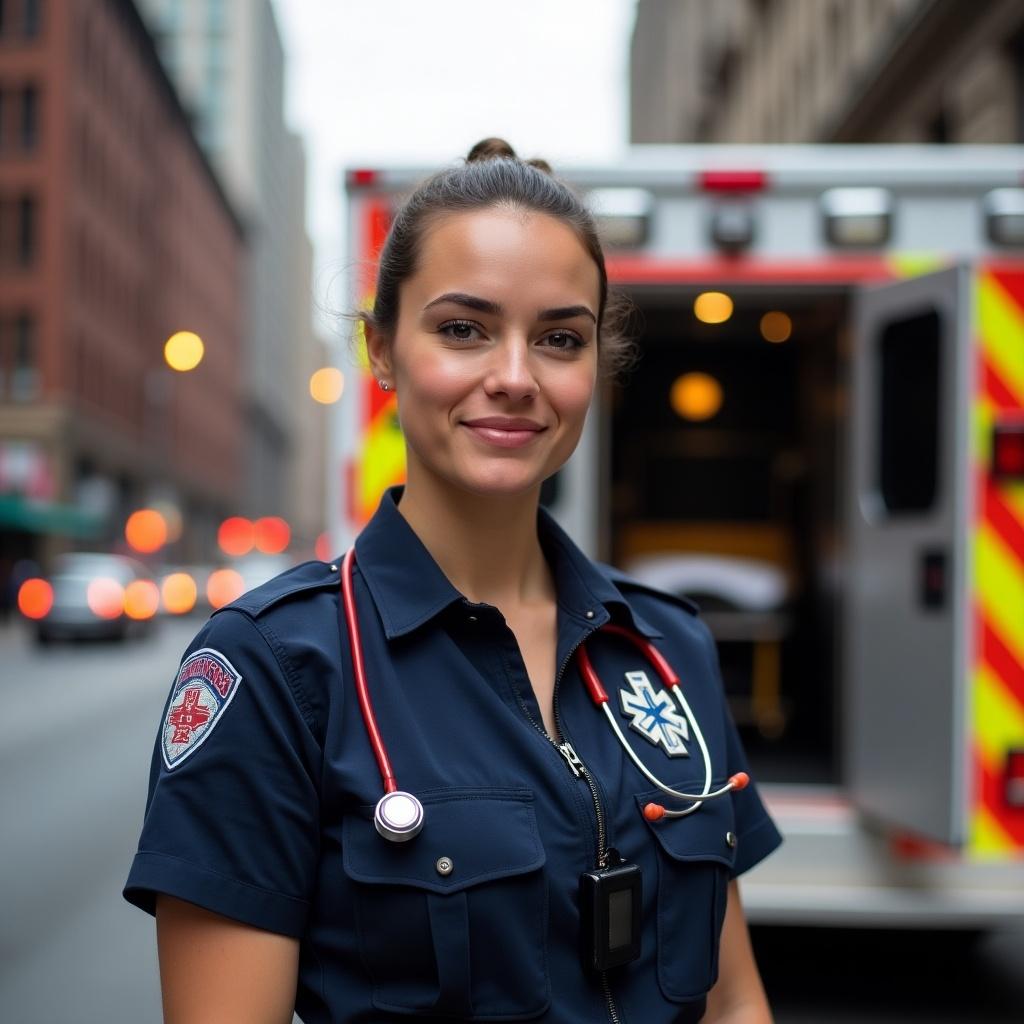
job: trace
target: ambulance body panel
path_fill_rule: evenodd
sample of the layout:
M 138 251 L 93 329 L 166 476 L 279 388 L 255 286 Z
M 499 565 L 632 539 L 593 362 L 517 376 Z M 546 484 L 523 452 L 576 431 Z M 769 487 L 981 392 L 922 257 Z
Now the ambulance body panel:
M 744 881 L 744 901 L 752 921 L 979 927 L 1024 914 L 1024 222 L 1024 147 L 651 147 L 634 147 L 615 166 L 562 170 L 598 212 L 611 282 L 637 305 L 641 359 L 626 388 L 603 387 L 574 458 L 545 488 L 544 501 L 587 552 L 628 569 L 659 572 L 697 600 L 718 642 L 727 691 L 756 775 L 787 842 Z M 393 400 L 359 371 L 337 408 L 331 469 L 334 547 L 345 547 L 404 468 Z M 373 264 L 396 204 L 428 170 L 386 168 L 348 172 L 350 263 L 359 268 L 352 304 L 372 301 Z M 672 383 L 693 370 L 718 383 L 724 405 L 705 422 L 680 425 L 670 408 Z M 736 314 L 720 329 L 695 322 L 694 299 L 709 289 L 729 294 Z M 792 316 L 793 336 L 780 345 L 757 337 L 758 315 L 786 309 Z M 754 600 L 774 578 L 790 597 L 771 608 Z

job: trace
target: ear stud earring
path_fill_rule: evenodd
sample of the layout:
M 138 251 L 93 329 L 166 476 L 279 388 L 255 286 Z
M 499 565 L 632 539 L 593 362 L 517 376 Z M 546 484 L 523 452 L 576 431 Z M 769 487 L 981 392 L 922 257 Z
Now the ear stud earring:
M 390 386 L 385 380 L 379 379 L 378 383 L 380 390 L 384 391 L 386 392 L 390 390 Z

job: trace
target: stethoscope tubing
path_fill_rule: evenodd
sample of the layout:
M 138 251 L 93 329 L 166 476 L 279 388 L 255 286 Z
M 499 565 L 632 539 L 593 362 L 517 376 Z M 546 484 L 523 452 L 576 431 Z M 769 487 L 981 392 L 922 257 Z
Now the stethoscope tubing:
M 385 793 L 397 792 L 398 786 L 374 713 L 367 685 L 359 625 L 357 619 L 352 579 L 355 551 L 354 546 L 345 553 L 342 569 L 343 604 L 350 641 L 356 689 L 369 740 L 379 767 Z
M 650 822 L 665 817 L 683 817 L 696 811 L 705 800 L 721 796 L 732 790 L 745 788 L 749 780 L 744 772 L 735 773 L 722 788 L 711 791 L 712 770 L 710 755 L 698 723 L 681 690 L 680 679 L 668 662 L 649 640 L 615 624 L 607 623 L 598 629 L 625 638 L 640 650 L 654 667 L 659 677 L 674 695 L 686 719 L 691 725 L 703 758 L 705 777 L 701 793 L 691 794 L 674 789 L 661 782 L 640 759 L 623 733 L 609 706 L 609 700 L 583 644 L 577 648 L 576 656 L 584 684 L 595 705 L 601 707 L 621 746 L 644 777 L 667 795 L 692 802 L 689 807 L 673 810 L 651 803 L 644 808 L 644 815 Z M 344 556 L 341 575 L 342 601 L 351 650 L 356 691 L 367 735 L 380 771 L 384 792 L 376 807 L 374 821 L 379 833 L 391 841 L 404 842 L 418 834 L 423 824 L 423 806 L 414 795 L 399 789 L 374 712 L 368 686 L 352 581 L 355 552 L 354 545 Z

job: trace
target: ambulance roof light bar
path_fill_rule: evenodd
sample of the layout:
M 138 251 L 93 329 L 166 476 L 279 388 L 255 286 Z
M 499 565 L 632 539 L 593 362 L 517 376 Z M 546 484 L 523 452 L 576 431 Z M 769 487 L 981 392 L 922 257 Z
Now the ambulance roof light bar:
M 369 187 L 373 185 L 378 181 L 379 173 L 376 169 L 364 168 L 350 168 L 347 173 L 347 183 L 349 188 L 358 187 Z
M 892 226 L 892 196 L 887 189 L 874 187 L 830 188 L 821 195 L 821 202 L 826 238 L 833 245 L 841 247 L 880 247 L 889 240 Z
M 984 199 L 986 230 L 989 240 L 996 245 L 1008 247 L 1024 247 L 1024 188 L 1006 187 L 994 189 L 987 193 Z
M 623 187 L 591 189 L 587 195 L 588 204 L 595 218 L 602 244 L 609 248 L 638 248 L 644 245 L 648 238 L 653 200 L 649 191 L 640 188 Z

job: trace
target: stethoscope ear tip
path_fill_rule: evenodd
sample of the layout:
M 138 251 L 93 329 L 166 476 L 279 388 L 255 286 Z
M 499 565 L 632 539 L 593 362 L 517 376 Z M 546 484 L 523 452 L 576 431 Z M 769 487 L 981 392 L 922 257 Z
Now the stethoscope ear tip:
M 651 802 L 645 805 L 643 809 L 643 815 L 646 820 L 652 822 L 660 820 L 665 816 L 665 809 L 662 805 Z

